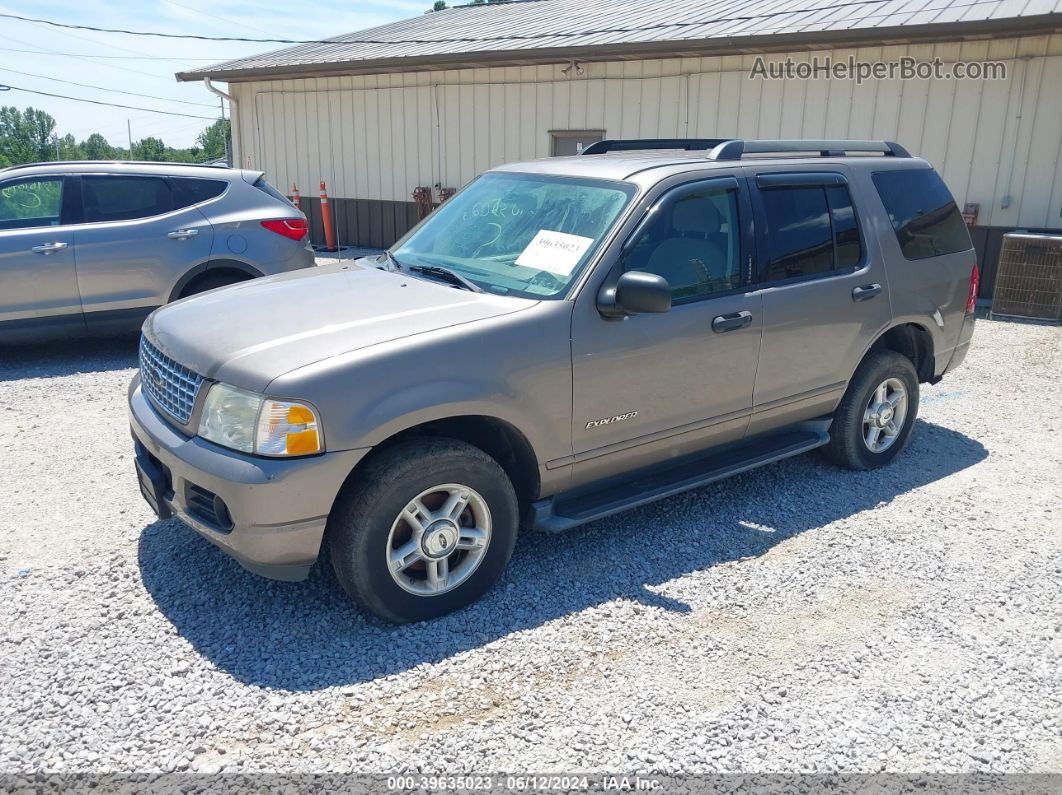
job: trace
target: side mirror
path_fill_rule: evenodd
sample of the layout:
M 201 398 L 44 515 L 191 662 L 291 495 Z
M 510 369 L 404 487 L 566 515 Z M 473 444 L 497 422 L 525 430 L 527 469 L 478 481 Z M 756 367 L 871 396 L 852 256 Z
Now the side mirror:
M 667 280 L 658 275 L 640 271 L 629 271 L 622 274 L 614 286 L 605 287 L 598 296 L 598 310 L 607 317 L 618 317 L 646 313 L 664 313 L 671 309 L 672 292 Z

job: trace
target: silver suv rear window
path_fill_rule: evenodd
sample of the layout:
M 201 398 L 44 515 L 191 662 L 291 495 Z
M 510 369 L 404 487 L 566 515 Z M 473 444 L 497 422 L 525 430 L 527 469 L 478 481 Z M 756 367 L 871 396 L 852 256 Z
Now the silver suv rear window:
M 259 177 L 254 184 L 254 187 L 258 188 L 272 197 L 289 205 L 294 206 L 290 200 L 265 180 L 264 177 Z

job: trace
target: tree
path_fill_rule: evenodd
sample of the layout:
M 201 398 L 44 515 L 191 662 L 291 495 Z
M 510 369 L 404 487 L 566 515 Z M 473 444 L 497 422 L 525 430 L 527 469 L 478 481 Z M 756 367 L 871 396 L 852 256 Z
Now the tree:
M 109 144 L 105 137 L 98 133 L 92 133 L 86 140 L 81 143 L 82 154 L 85 159 L 96 160 L 106 160 L 117 159 L 119 152 Z
M 231 127 L 229 119 L 219 119 L 204 130 L 197 138 L 197 142 L 201 148 L 200 160 L 207 161 L 226 157 L 228 152 L 227 146 L 231 133 Z
M 81 147 L 77 142 L 72 134 L 68 134 L 60 138 L 54 139 L 58 153 L 58 159 L 63 160 L 78 160 L 85 159 L 83 151 Z
M 0 112 L 0 165 L 9 165 L 30 162 L 56 160 L 53 132 L 55 127 L 55 119 L 48 114 L 30 107 L 21 113 L 16 107 L 1 107 Z
M 133 143 L 132 147 L 133 151 L 132 159 L 146 161 L 163 161 L 167 160 L 167 147 L 161 139 L 152 137 L 148 137 Z
M 430 11 L 440 11 L 446 9 L 447 7 L 445 0 L 436 0 L 436 1 Z

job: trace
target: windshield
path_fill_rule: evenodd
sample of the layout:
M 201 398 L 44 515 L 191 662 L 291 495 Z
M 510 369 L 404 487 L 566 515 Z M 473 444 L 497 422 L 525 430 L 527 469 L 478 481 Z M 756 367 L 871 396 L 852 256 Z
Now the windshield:
M 491 173 L 482 176 L 439 208 L 391 251 L 402 267 L 438 265 L 452 270 L 489 292 L 533 298 L 560 298 L 588 261 L 635 191 L 634 186 L 617 182 L 519 174 Z

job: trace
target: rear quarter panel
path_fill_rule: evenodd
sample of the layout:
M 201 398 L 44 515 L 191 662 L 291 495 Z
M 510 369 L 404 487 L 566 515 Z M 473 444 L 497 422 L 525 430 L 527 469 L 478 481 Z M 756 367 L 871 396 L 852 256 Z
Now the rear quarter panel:
M 885 264 L 894 326 L 911 323 L 928 331 L 933 341 L 934 375 L 940 375 L 948 365 L 962 332 L 971 271 L 976 262 L 976 251 L 972 248 L 956 253 L 916 260 L 908 260 L 903 255 L 893 226 L 872 179 L 873 172 L 894 168 L 910 167 L 911 160 L 876 165 L 873 169 L 858 169 L 857 177 L 867 206 L 871 208 L 871 232 L 880 247 Z
M 308 238 L 301 241 L 292 240 L 262 227 L 261 220 L 288 218 L 305 218 L 301 211 L 290 205 L 282 203 L 255 187 L 241 180 L 233 180 L 225 194 L 200 206 L 214 227 L 214 244 L 211 253 L 211 260 L 238 260 L 254 268 L 264 276 L 313 266 L 316 260 Z

